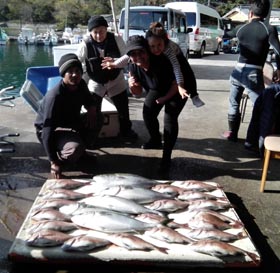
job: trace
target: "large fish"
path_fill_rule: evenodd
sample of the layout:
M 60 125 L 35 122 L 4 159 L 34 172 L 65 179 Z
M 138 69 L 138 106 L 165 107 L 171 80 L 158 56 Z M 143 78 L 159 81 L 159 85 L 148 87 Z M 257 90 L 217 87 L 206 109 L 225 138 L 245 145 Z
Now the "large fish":
M 259 260 L 259 257 L 254 253 L 249 252 L 235 246 L 228 243 L 214 240 L 209 240 L 205 239 L 207 240 L 202 240 L 195 242 L 189 244 L 188 247 L 190 250 L 212 256 L 217 257 L 236 256 L 238 261 L 238 257 L 242 256 L 246 256 L 250 258 L 253 262 L 257 264 Z
M 82 235 L 74 236 L 74 237 L 67 240 L 62 244 L 61 248 L 65 251 L 75 251 L 84 252 L 92 250 L 97 248 L 100 249 L 100 248 L 111 244 L 111 242 L 105 239 L 97 238 L 90 235 L 86 235 L 84 234 Z
M 159 247 L 152 244 L 148 242 L 143 239 L 136 236 L 132 234 L 128 234 L 123 233 L 119 234 L 112 234 L 108 236 L 108 240 L 109 240 L 114 244 L 121 247 L 125 248 L 129 250 L 139 250 L 146 251 L 157 250 L 161 252 L 166 253 L 166 248 Z
M 56 246 L 61 245 L 67 240 L 71 238 L 71 236 L 65 233 L 59 231 L 49 230 L 41 230 L 41 231 L 33 233 L 31 236 L 26 239 L 26 243 L 28 246 L 45 247 Z
M 144 234 L 156 239 L 166 242 L 170 243 L 187 244 L 193 241 L 193 240 L 185 236 L 170 228 L 166 227 L 154 227 L 154 228 L 147 230 Z
M 150 213 L 154 213 L 158 214 L 159 212 L 147 208 L 142 205 L 135 202 L 135 201 L 116 196 L 109 196 L 103 195 L 105 196 L 95 196 L 86 198 L 79 201 L 79 202 L 87 204 L 93 206 L 102 208 L 119 212 L 129 214 Z
M 71 217 L 72 222 L 81 227 L 104 232 L 108 233 L 131 232 L 143 231 L 155 226 L 155 224 L 147 223 L 134 219 L 131 217 L 117 213 L 112 212 L 108 211 L 97 211 L 95 212 L 75 215 Z
M 170 184 L 172 185 L 183 188 L 188 190 L 197 191 L 207 191 L 205 192 L 211 191 L 218 190 L 216 189 L 221 188 L 217 183 L 213 184 L 214 183 L 210 184 L 205 182 L 194 180 L 187 180 L 183 181 L 175 181 Z
M 113 173 L 109 174 L 103 174 L 97 175 L 93 177 L 93 182 L 95 182 L 102 186 L 104 185 L 108 187 L 112 186 L 121 185 L 128 185 L 133 186 L 144 187 L 148 188 L 158 183 L 156 180 L 146 178 L 135 174 L 123 173 Z
M 132 200 L 140 204 L 144 204 L 148 203 L 153 202 L 156 200 L 163 199 L 171 199 L 170 195 L 157 192 L 149 189 L 136 186 L 129 186 L 119 185 L 117 186 L 113 186 L 102 190 L 97 194 L 102 195 L 118 196 L 127 199 Z
M 199 228 L 195 229 L 184 227 L 185 228 L 180 228 L 176 229 L 177 232 L 185 236 L 194 240 L 202 240 L 206 239 L 217 240 L 226 242 L 230 242 L 234 241 L 239 240 L 246 237 L 247 236 L 245 232 L 240 232 L 236 234 L 234 234 L 220 230 L 216 229 L 209 230 L 207 229 Z

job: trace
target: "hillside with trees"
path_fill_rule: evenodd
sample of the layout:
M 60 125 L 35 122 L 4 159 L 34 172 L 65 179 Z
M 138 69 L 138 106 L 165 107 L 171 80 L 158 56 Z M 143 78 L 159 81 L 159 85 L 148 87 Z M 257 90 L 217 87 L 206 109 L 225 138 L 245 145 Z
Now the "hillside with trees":
M 78 25 L 86 25 L 90 16 L 96 14 L 111 14 L 111 5 L 110 0 L 47 0 L 49 1 L 43 0 L 2 0 L 0 3 L 0 22 L 14 21 L 22 25 L 30 23 L 36 24 L 41 23 L 56 24 L 57 28 L 63 29 L 65 26 L 74 27 Z M 225 14 L 233 8 L 241 4 L 249 4 L 250 0 L 241 0 L 231 1 L 225 0 L 221 1 L 201 0 L 197 1 L 208 6 L 208 4 L 219 12 L 221 16 Z M 143 5 L 162 5 L 171 1 L 163 0 L 130 0 L 130 6 Z M 118 14 L 125 4 L 125 0 L 113 0 L 116 15 Z M 280 7 L 280 0 L 273 0 L 273 7 Z

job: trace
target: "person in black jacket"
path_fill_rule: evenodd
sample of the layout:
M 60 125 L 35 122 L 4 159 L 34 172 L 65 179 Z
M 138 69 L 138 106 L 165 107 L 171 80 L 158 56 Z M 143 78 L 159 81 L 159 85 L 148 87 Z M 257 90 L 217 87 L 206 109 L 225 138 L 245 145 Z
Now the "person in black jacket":
M 127 42 L 127 50 L 126 54 L 130 57 L 130 60 L 128 68 L 129 72 L 129 78 L 128 82 L 131 93 L 135 95 L 140 95 L 145 88 L 146 93 L 143 109 L 143 118 L 150 137 L 149 141 L 142 145 L 142 149 L 162 149 L 162 143 L 158 116 L 161 110 L 164 108 L 163 152 L 160 167 L 160 171 L 168 171 L 170 167 L 172 151 L 176 142 L 179 130 L 178 117 L 187 101 L 187 98 L 182 99 L 178 91 L 178 86 L 176 82 L 175 77 L 171 63 L 164 54 L 156 55 L 150 53 L 149 50 L 147 40 L 142 36 L 135 35 L 130 37 Z
M 82 78 L 83 71 L 81 63 L 75 54 L 70 53 L 62 56 L 59 62 L 59 70 L 62 80 L 52 89 L 47 92 L 40 105 L 35 122 L 36 133 L 39 140 L 43 146 L 50 162 L 52 176 L 57 179 L 62 178 L 62 165 L 71 162 L 76 162 L 84 155 L 88 140 L 91 143 L 98 134 L 102 124 L 101 118 L 97 116 L 96 109 L 96 103 L 85 82 Z M 81 114 L 82 106 L 87 110 L 85 114 Z
M 245 148 L 249 150 L 255 151 L 263 158 L 264 152 L 264 141 L 265 137 L 271 134 L 280 134 L 280 84 L 272 84 L 261 92 L 254 105 L 251 119 L 248 127 L 246 139 L 245 144 Z
M 264 20 L 267 16 L 269 12 L 270 4 L 270 0 L 253 0 L 249 13 L 249 22 L 240 26 L 238 26 L 232 30 L 225 33 L 224 38 L 232 38 L 237 37 L 240 51 L 238 61 L 230 77 L 230 85 L 231 83 L 229 98 L 228 123 L 228 130 L 223 133 L 222 137 L 230 141 L 237 142 L 241 117 L 240 110 L 240 104 L 243 92 L 246 90 L 251 101 L 254 104 L 257 98 L 264 88 L 263 69 L 268 53 L 270 45 L 273 48 L 276 56 L 277 72 L 278 79 L 280 75 L 280 60 L 279 56 L 280 52 L 280 45 L 276 28 L 275 27 L 265 23 Z

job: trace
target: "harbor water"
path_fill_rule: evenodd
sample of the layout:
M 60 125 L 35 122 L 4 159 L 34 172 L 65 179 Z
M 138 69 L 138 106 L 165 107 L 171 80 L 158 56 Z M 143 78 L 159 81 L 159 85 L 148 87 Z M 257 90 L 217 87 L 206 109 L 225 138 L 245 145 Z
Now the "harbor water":
M 53 48 L 49 46 L 25 45 L 20 45 L 15 41 L 11 41 L 6 45 L 0 47 L 0 89 L 4 88 L 8 86 L 15 86 L 15 89 L 12 91 L 13 95 L 17 96 L 25 80 L 27 68 L 37 66 L 53 66 Z

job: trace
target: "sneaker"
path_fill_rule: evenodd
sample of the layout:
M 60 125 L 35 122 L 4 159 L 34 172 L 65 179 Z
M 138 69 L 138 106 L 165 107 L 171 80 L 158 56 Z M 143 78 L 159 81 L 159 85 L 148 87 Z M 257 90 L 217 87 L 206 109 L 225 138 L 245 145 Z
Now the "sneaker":
M 238 140 L 237 136 L 234 135 L 232 131 L 226 131 L 220 136 L 224 139 L 226 139 L 233 142 L 237 142 Z
M 194 106 L 195 105 L 197 107 L 201 107 L 206 104 L 200 99 L 198 95 L 196 95 L 196 96 L 192 98 L 192 102 Z
M 134 131 L 131 129 L 130 130 L 124 133 L 120 133 L 120 137 L 125 138 L 132 139 L 136 139 L 138 138 L 138 134 Z
M 162 143 L 160 142 L 148 141 L 148 142 L 143 144 L 141 147 L 143 149 L 161 149 L 162 147 Z

